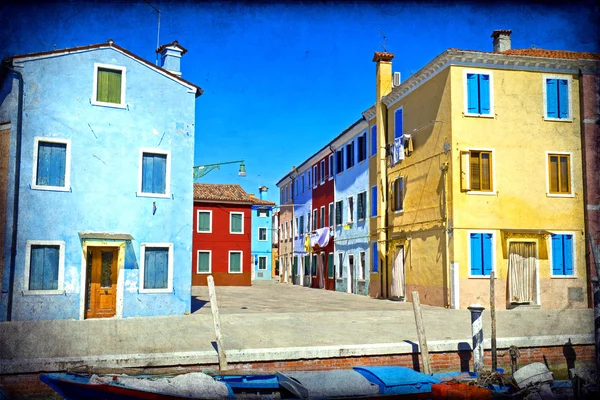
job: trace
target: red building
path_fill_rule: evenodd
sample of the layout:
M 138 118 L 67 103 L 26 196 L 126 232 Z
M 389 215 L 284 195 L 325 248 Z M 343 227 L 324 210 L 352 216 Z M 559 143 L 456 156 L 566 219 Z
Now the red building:
M 325 228 L 329 228 L 329 240 L 326 245 L 322 247 L 317 245 L 312 247 L 312 256 L 311 287 L 316 288 L 324 288 L 328 290 L 335 290 L 334 251 L 334 238 L 330 234 L 333 230 L 334 196 L 333 163 L 333 156 L 331 153 L 326 155 L 312 166 L 313 172 L 312 211 L 312 232 Z
M 250 286 L 252 269 L 251 238 L 251 216 L 253 200 L 238 184 L 194 184 L 193 246 L 192 267 L 192 286 L 205 286 L 209 275 L 213 276 L 215 285 L 226 286 Z

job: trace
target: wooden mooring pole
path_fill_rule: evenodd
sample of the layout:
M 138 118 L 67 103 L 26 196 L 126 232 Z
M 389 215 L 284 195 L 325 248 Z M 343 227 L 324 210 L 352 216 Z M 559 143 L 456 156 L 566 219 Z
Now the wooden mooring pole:
M 417 291 L 413 291 L 412 294 L 413 306 L 418 337 L 419 342 L 419 346 L 421 354 L 423 367 L 423 372 L 426 374 L 431 374 L 430 361 L 428 350 L 427 343 L 423 321 L 421 312 L 419 294 Z
M 492 372 L 496 372 L 497 368 L 497 360 L 496 337 L 496 329 L 495 306 L 495 273 L 493 270 L 490 274 L 490 302 L 491 324 L 491 346 L 492 368 Z
M 228 370 L 226 355 L 223 343 L 223 339 L 221 333 L 220 324 L 220 320 L 213 277 L 210 274 L 207 278 L 209 293 L 209 298 L 213 319 L 216 337 L 218 356 L 219 363 L 219 367 L 220 371 Z

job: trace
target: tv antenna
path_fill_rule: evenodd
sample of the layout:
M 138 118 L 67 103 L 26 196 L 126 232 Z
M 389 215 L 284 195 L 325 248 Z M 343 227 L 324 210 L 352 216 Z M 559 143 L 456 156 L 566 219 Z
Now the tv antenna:
M 386 37 L 382 31 L 380 30 L 378 30 L 381 35 L 383 38 L 384 43 L 383 44 L 379 43 L 381 47 L 382 47 L 384 52 L 387 52 L 386 47 Z
M 158 9 L 149 2 L 146 0 L 143 1 L 146 3 L 156 11 L 158 15 L 158 19 L 157 38 L 157 42 L 156 49 L 158 49 L 160 45 L 160 38 L 159 40 L 160 34 L 160 10 Z M 158 53 L 156 53 L 156 59 L 155 64 L 158 65 Z

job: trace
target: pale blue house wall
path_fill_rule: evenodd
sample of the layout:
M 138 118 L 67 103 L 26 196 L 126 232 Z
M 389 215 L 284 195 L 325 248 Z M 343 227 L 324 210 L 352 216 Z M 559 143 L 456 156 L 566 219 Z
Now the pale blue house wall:
M 193 184 L 194 122 L 195 94 L 187 87 L 114 49 L 104 48 L 20 62 L 18 68 L 24 76 L 24 95 L 19 216 L 12 313 L 12 320 L 59 319 L 81 319 L 85 300 L 83 275 L 85 270 L 80 232 L 102 232 L 131 235 L 134 240 L 127 242 L 124 266 L 118 273 L 122 304 L 117 301 L 117 317 L 183 314 L 190 311 Z M 65 242 L 64 281 L 61 294 L 35 295 L 22 294 L 27 285 L 24 278 L 26 240 L 60 240 Z M 34 136 L 71 140 L 70 192 L 63 192 L 32 189 Z M 139 293 L 141 243 L 173 243 L 173 289 L 171 293 L 149 294 Z M 137 197 L 141 147 L 170 151 L 170 198 Z M 95 62 L 126 67 L 126 109 L 91 105 Z M 16 101 L 6 101 L 0 105 L 0 115 L 8 114 L 12 123 L 4 255 L 4 270 L 2 282 L 0 320 L 6 320 L 12 225 L 12 208 L 14 195 L 15 141 L 17 126 Z M 14 78 L 12 88 L 15 99 L 18 85 Z
M 294 225 L 301 215 L 304 217 L 303 228 L 304 235 L 302 236 L 295 237 L 293 243 L 293 257 L 296 257 L 298 265 L 297 271 L 298 275 L 294 277 L 294 283 L 297 284 L 307 286 L 311 283 L 303 278 L 308 267 L 304 265 L 304 256 L 309 254 L 305 252 L 304 241 L 304 236 L 310 230 L 307 220 L 307 216 L 310 215 L 312 225 L 312 184 L 309 184 L 309 173 L 311 182 L 314 178 L 312 175 L 312 164 L 307 162 L 307 168 L 303 169 L 299 169 L 295 179 L 298 188 L 298 192 L 294 199 Z M 304 179 L 304 186 L 303 183 L 302 176 Z
M 369 277 L 371 265 L 369 242 L 370 197 L 369 182 L 369 141 L 367 136 L 367 156 L 365 160 L 358 162 L 358 146 L 357 137 L 367 132 L 367 123 L 363 121 L 332 144 L 335 150 L 343 149 L 344 170 L 338 174 L 335 152 L 334 156 L 334 163 L 336 170 L 334 181 L 335 190 L 334 199 L 336 206 L 339 200 L 343 200 L 342 213 L 342 225 L 335 225 L 334 261 L 336 268 L 336 291 L 357 293 L 363 295 L 369 295 Z M 357 217 L 357 209 L 358 205 L 357 196 L 359 192 L 366 192 L 366 218 L 359 221 Z M 355 164 L 350 169 L 346 169 L 346 145 L 352 141 L 354 142 L 354 154 Z M 349 225 L 349 229 L 343 228 L 348 218 L 348 199 L 351 195 L 354 199 L 354 222 Z M 358 279 L 360 254 L 365 251 L 365 274 L 364 279 Z M 349 254 L 354 255 L 354 280 L 349 284 Z M 343 256 L 342 277 L 338 279 L 339 257 L 340 252 Z
M 252 263 L 254 270 L 252 276 L 252 280 L 270 280 L 272 276 L 272 218 L 273 206 L 255 205 L 252 208 L 252 215 L 251 224 L 252 228 L 251 241 L 251 246 L 253 258 Z M 266 270 L 259 270 L 258 257 L 262 257 L 267 257 Z M 259 228 L 266 228 L 267 235 L 266 237 L 266 241 L 259 241 Z M 258 210 L 262 209 L 267 210 L 268 212 L 266 217 L 262 217 L 258 216 Z

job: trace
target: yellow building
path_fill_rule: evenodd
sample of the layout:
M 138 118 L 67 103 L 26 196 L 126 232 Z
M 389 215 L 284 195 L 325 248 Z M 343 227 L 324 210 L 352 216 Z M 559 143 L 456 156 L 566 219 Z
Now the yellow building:
M 405 82 L 393 84 L 391 77 L 391 53 L 374 53 L 377 64 L 377 104 L 363 114 L 378 131 L 378 156 L 371 162 L 370 185 L 377 185 L 379 206 L 378 216 L 371 221 L 371 240 L 378 243 L 380 268 L 371 274 L 371 296 L 412 300 L 410 293 L 417 289 L 423 304 L 460 308 L 476 303 L 489 307 L 491 270 L 495 275 L 495 306 L 499 309 L 519 307 L 568 308 L 586 308 L 588 288 L 585 263 L 584 208 L 582 169 L 580 90 L 580 69 L 598 68 L 597 55 L 534 49 L 510 50 L 510 31 L 494 31 L 494 52 L 448 50 L 439 55 Z

